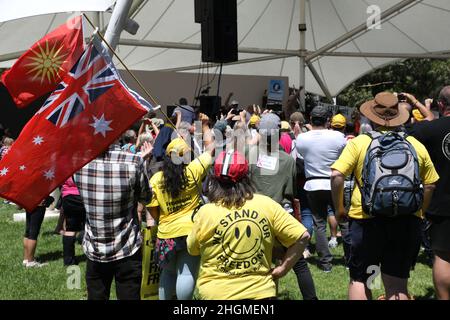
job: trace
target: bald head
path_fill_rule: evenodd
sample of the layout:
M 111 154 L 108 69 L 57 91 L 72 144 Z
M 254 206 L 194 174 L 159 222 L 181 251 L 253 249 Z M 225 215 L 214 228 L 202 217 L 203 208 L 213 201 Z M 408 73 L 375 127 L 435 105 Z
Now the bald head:
M 445 86 L 440 92 L 439 97 L 439 101 L 441 101 L 445 108 L 448 109 L 450 108 L 450 86 Z

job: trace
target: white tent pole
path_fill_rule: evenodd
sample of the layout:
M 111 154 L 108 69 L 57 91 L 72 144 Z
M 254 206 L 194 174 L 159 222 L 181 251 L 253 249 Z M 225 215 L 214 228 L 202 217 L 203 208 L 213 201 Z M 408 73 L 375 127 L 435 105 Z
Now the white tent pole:
M 306 62 L 307 65 L 309 69 L 319 85 L 322 90 L 327 98 L 331 101 L 332 101 L 332 96 L 328 88 L 321 78 L 319 74 L 311 62 Z
M 253 58 L 243 59 L 233 62 L 228 63 L 224 63 L 223 66 L 243 64 L 255 62 L 274 60 L 286 58 L 286 55 L 272 55 L 270 56 L 259 57 Z M 206 64 L 198 65 L 194 65 L 182 67 L 173 68 L 165 69 L 156 69 L 151 71 L 154 71 L 174 72 L 185 71 L 196 70 L 204 68 L 211 68 L 216 66 L 220 66 L 220 64 L 212 63 L 204 63 Z
M 140 11 L 141 6 L 144 1 L 145 0 L 137 0 L 133 1 L 131 6 L 128 12 L 128 18 L 133 18 L 133 16 L 139 9 Z M 106 29 L 103 25 L 100 29 L 103 34 L 105 34 L 106 30 Z M 101 15 L 104 16 L 104 13 L 102 12 L 101 11 Z M 120 42 L 120 37 L 119 40 Z
M 299 92 L 300 106 L 300 110 L 304 112 L 306 109 L 305 101 L 306 83 L 306 54 L 307 56 L 306 47 L 306 0 L 300 0 L 300 13 L 299 30 L 300 34 L 299 61 L 299 86 L 300 94 Z
M 0 56 L 0 62 L 6 61 L 13 60 L 18 58 L 28 50 L 23 50 L 25 51 L 21 51 L 9 53 L 1 55 Z
M 119 45 L 132 46 L 150 47 L 159 48 L 180 49 L 191 50 L 201 50 L 201 44 L 189 43 L 168 42 L 160 41 L 145 40 L 129 39 L 119 39 Z M 298 55 L 298 50 L 271 49 L 257 48 L 245 47 L 241 47 L 237 50 L 242 53 L 267 54 L 284 55 L 291 56 Z
M 307 57 L 308 62 L 309 61 L 321 55 L 331 49 L 337 46 L 347 40 L 355 36 L 364 31 L 368 30 L 366 22 L 357 27 L 345 34 L 335 40 L 320 48 L 311 55 Z M 389 19 L 391 16 L 400 14 L 400 10 L 411 4 L 415 2 L 418 3 L 423 0 L 404 0 L 381 13 L 381 19 L 382 22 Z
M 333 52 L 325 52 L 320 55 L 325 56 L 348 57 L 386 58 L 392 58 L 401 59 L 418 58 L 441 59 L 450 59 L 450 51 L 446 51 L 429 53 L 398 53 L 352 52 L 341 52 L 335 51 Z M 160 48 L 188 50 L 201 50 L 201 45 L 193 43 L 185 43 L 171 42 L 147 40 L 127 39 L 119 39 L 119 45 L 130 46 Z M 239 47 L 238 51 L 242 53 L 261 54 L 277 55 L 296 56 L 300 55 L 298 50 L 271 49 L 247 47 Z M 305 52 L 309 55 L 315 54 L 314 50 Z
M 435 59 L 450 59 L 450 51 L 441 51 L 443 52 L 427 53 L 422 53 L 424 54 L 419 53 L 415 54 L 411 53 L 381 53 L 359 52 L 326 52 L 321 54 L 321 56 L 346 57 L 350 57 L 373 58 L 381 58 L 408 59 L 412 58 Z
M 117 45 L 122 31 L 125 25 L 128 18 L 128 13 L 131 7 L 133 0 L 117 0 L 111 17 L 105 34 L 105 39 L 110 45 L 112 49 L 115 49 Z
M 135 14 L 138 9 L 140 9 L 142 4 L 143 4 L 144 0 L 135 0 L 132 5 L 129 11 L 129 17 L 132 18 L 134 14 Z

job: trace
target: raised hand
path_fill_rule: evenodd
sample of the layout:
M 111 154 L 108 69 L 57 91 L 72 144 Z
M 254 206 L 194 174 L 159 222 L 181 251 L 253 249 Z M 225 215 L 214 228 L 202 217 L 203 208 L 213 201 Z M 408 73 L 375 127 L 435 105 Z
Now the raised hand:
M 152 153 L 153 149 L 153 145 L 147 141 L 145 141 L 142 146 L 141 149 L 141 155 L 146 161 L 149 158 Z

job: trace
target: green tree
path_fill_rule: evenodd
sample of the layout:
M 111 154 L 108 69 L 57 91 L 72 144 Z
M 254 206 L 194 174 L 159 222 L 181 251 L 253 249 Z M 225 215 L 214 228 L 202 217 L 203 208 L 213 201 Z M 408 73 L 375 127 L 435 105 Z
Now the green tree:
M 450 60 L 409 59 L 385 67 L 377 70 L 363 77 L 356 81 L 344 90 L 337 98 L 337 104 L 353 107 L 359 107 L 362 102 L 372 98 L 378 93 L 383 91 L 402 92 L 407 92 L 412 94 L 422 101 L 427 98 L 435 98 L 442 87 L 450 83 Z

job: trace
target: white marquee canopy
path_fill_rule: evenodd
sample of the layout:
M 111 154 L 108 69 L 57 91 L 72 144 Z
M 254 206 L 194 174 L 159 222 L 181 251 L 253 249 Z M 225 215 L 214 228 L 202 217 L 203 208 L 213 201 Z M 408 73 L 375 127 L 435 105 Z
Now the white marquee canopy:
M 238 0 L 238 28 L 239 62 L 223 66 L 223 73 L 231 74 L 288 76 L 291 85 L 299 86 L 302 81 L 302 64 L 306 65 L 306 90 L 317 94 L 335 96 L 349 84 L 368 72 L 399 59 L 414 57 L 450 58 L 450 38 L 447 34 L 450 29 L 450 1 L 446 0 Z M 141 26 L 135 36 L 122 31 L 117 51 L 131 70 L 148 70 L 197 71 L 201 60 L 200 43 L 200 25 L 194 22 L 194 0 L 134 0 L 129 15 Z M 41 1 L 29 0 L 17 0 L 13 1 L 0 0 L 0 12 L 21 12 L 8 21 L 8 14 L 0 14 L 0 67 L 9 67 L 18 55 L 46 33 L 60 24 L 69 17 L 68 11 L 98 11 L 102 13 L 89 13 L 92 18 L 101 28 L 106 26 L 111 14 L 102 12 L 115 4 L 113 0 L 66 1 L 50 0 Z M 368 29 L 366 22 L 376 10 L 368 13 L 368 9 L 373 4 L 380 8 L 382 23 L 380 29 Z M 305 47 L 300 39 L 299 24 L 303 18 L 306 24 Z M 30 2 L 41 3 L 42 7 L 36 14 L 24 7 Z

